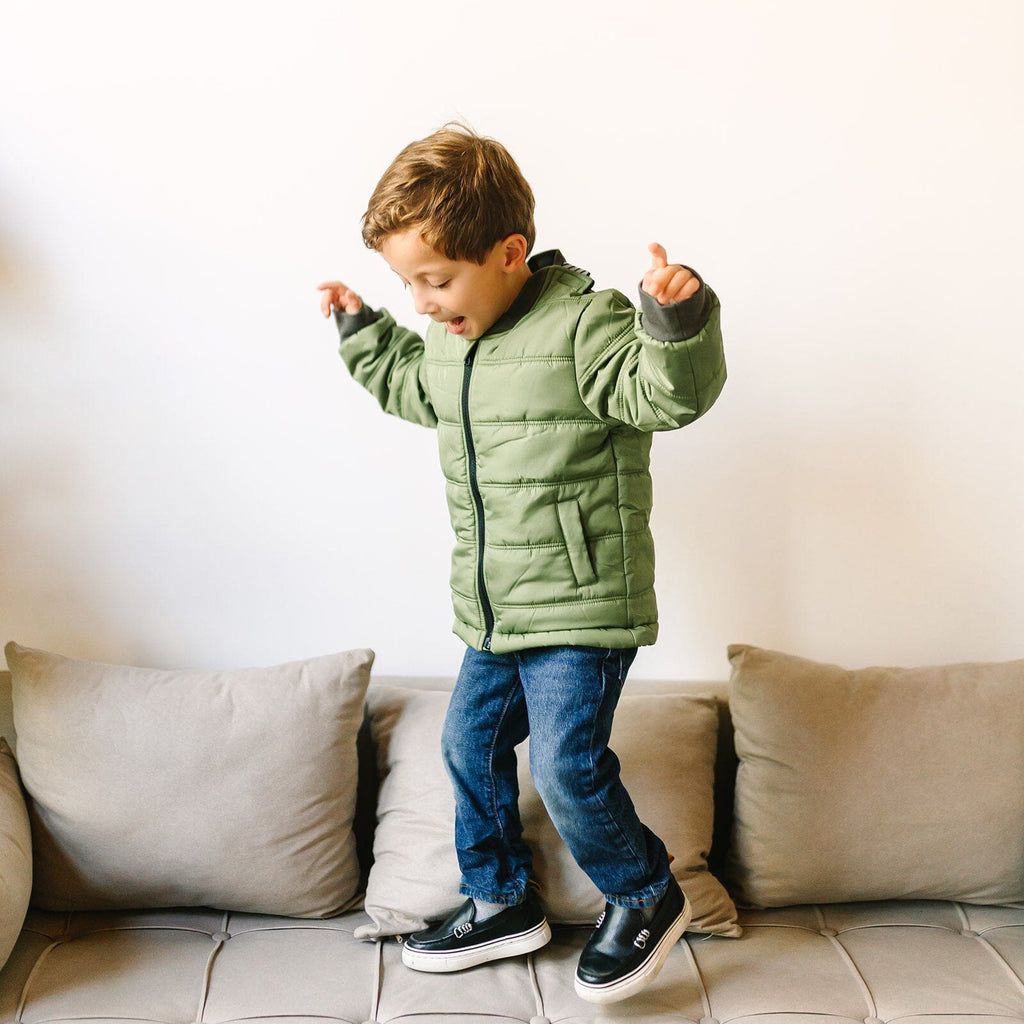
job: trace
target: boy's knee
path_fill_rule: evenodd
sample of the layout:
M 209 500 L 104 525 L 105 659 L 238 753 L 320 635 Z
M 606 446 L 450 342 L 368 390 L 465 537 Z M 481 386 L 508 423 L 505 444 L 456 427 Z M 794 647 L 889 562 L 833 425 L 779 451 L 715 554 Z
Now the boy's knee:
M 479 718 L 472 713 L 472 709 L 464 706 L 459 701 L 459 693 L 452 693 L 442 727 L 441 736 L 441 746 L 442 756 L 446 763 L 459 761 L 467 748 L 474 744 L 473 736 L 482 727 Z
M 578 765 L 572 764 L 570 760 L 546 751 L 536 752 L 531 745 L 530 769 L 535 788 L 552 817 L 556 816 L 562 807 L 571 807 L 575 805 L 584 787 L 584 775 Z
M 441 734 L 441 754 L 444 765 L 450 771 L 454 768 L 458 768 L 462 761 L 465 747 L 464 738 L 461 743 L 458 731 L 452 728 L 446 722 Z
M 442 760 L 450 776 L 454 778 L 468 778 L 478 774 L 481 769 L 481 761 L 488 746 L 484 736 L 463 719 L 449 715 L 443 726 L 441 736 L 441 752 Z

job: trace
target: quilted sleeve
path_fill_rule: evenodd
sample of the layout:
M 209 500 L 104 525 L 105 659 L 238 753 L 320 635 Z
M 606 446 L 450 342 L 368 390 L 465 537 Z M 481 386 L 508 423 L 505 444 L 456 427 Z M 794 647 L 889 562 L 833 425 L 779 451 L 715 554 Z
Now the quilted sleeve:
M 578 322 L 575 345 L 577 380 L 582 400 L 595 415 L 605 421 L 647 431 L 676 429 L 700 417 L 714 404 L 725 383 L 726 371 L 721 332 L 719 299 L 710 288 L 702 284 L 700 323 L 693 324 L 672 306 L 659 311 L 657 328 L 653 322 L 655 313 L 639 313 L 622 293 L 612 290 L 593 293 Z M 648 315 L 661 338 L 653 336 L 644 320 Z M 679 337 L 665 339 L 674 321 Z
M 350 334 L 353 324 L 337 319 L 341 337 L 340 354 L 354 379 L 373 395 L 385 412 L 427 427 L 437 427 L 437 418 L 429 397 L 424 372 L 424 341 L 418 334 L 397 324 L 386 310 L 382 310 Z

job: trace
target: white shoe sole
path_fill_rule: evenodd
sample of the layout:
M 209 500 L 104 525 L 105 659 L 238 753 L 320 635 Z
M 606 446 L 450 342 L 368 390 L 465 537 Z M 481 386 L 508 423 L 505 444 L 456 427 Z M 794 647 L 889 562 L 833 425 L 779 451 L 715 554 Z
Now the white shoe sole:
M 515 935 L 500 937 L 459 951 L 430 952 L 413 949 L 403 944 L 402 959 L 404 964 L 414 970 L 431 973 L 446 973 L 467 969 L 491 961 L 525 954 L 536 950 L 547 944 L 551 938 L 550 928 L 546 920 L 529 930 Z
M 577 976 L 575 980 L 575 992 L 585 1001 L 596 1004 L 607 1004 L 620 1001 L 630 997 L 651 983 L 661 970 L 672 948 L 685 932 L 691 920 L 692 906 L 687 899 L 683 911 L 666 931 L 651 956 L 631 973 L 615 981 L 602 985 L 592 985 L 584 982 Z

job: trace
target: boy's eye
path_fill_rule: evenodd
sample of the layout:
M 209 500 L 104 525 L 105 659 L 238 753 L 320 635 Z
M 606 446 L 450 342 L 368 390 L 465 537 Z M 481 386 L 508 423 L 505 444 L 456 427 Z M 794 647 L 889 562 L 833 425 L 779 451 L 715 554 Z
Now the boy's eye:
M 446 288 L 450 284 L 450 280 L 447 280 L 432 286 L 436 289 L 442 289 Z

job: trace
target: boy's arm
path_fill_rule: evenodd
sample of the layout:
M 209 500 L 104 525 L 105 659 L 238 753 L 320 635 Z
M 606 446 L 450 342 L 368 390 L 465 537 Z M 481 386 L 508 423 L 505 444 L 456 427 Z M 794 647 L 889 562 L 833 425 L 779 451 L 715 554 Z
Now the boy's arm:
M 577 330 L 577 376 L 581 396 L 590 410 L 603 419 L 649 431 L 675 429 L 698 418 L 712 406 L 724 386 L 726 372 L 720 324 L 720 303 L 712 290 L 689 268 L 668 264 L 664 249 L 652 245 L 653 262 L 640 287 L 641 311 L 637 311 L 619 291 L 597 292 L 581 317 Z
M 324 292 L 322 308 L 326 316 L 333 312 L 339 332 L 341 357 L 355 380 L 374 396 L 385 412 L 427 427 L 436 427 L 437 419 L 427 393 L 423 372 L 424 342 L 418 334 L 398 325 L 386 310 L 376 311 L 365 305 L 359 297 L 346 289 L 347 295 L 334 288 L 336 281 L 319 287 Z

